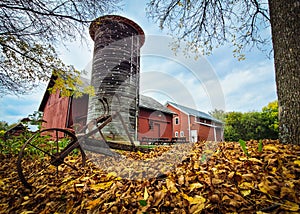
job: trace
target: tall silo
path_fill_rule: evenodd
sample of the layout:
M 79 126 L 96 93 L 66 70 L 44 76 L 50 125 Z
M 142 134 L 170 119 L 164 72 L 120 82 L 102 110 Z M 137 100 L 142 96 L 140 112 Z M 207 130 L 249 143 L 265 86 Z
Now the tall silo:
M 145 37 L 142 28 L 132 21 L 124 17 L 113 15 L 107 15 L 95 19 L 91 24 L 89 30 L 91 38 L 94 40 L 94 48 L 91 83 L 95 89 L 95 96 L 89 98 L 88 121 L 91 121 L 106 112 L 103 106 L 99 99 L 106 98 L 109 105 L 109 112 L 110 114 L 116 111 L 120 111 L 122 117 L 127 127 L 132 138 L 137 140 L 137 130 L 139 98 L 140 49 L 144 42 Z M 122 140 L 126 134 L 118 118 L 115 118 L 110 124 L 103 128 L 103 132 L 105 136 L 109 136 L 113 135 L 114 140 Z

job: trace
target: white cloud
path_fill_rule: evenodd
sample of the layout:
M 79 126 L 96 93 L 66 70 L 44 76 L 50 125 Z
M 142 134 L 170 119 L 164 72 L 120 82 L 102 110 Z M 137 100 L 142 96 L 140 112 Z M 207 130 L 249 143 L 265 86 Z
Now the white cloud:
M 221 81 L 222 88 L 225 94 L 227 110 L 234 111 L 244 111 L 259 110 L 270 102 L 276 99 L 274 70 L 272 65 L 270 63 L 263 62 L 259 63 L 253 63 L 249 64 L 246 68 L 239 68 L 233 69 L 233 71 L 225 76 Z
M 135 0 L 126 2 L 124 11 L 120 14 L 138 23 L 143 29 L 146 35 L 146 42 L 142 48 L 142 63 L 141 92 L 152 95 L 163 103 L 167 100 L 171 100 L 187 106 L 194 107 L 203 111 L 209 111 L 216 107 L 222 106 L 222 100 L 225 99 L 226 104 L 225 109 L 231 111 L 241 111 L 260 110 L 262 106 L 267 105 L 267 103 L 276 99 L 274 70 L 272 61 L 264 61 L 263 54 L 255 50 L 246 54 L 246 60 L 242 62 L 238 62 L 232 56 L 232 49 L 227 47 L 217 49 L 211 56 L 201 58 L 197 61 L 191 58 L 187 60 L 180 52 L 176 57 L 170 49 L 167 41 L 160 36 L 152 36 L 149 34 L 164 34 L 158 29 L 157 24 L 147 20 L 145 12 L 145 1 Z M 44 93 L 43 88 L 38 92 L 28 96 L 21 96 L 20 98 L 8 96 L 0 99 L 0 120 L 5 120 L 10 122 L 14 122 L 38 109 L 39 105 Z M 63 47 L 59 49 L 62 58 L 66 64 L 72 64 L 78 69 L 84 69 L 92 59 L 93 41 L 86 32 L 88 42 L 90 46 L 88 49 L 85 44 L 73 43 L 68 44 L 68 50 Z M 146 57 L 151 55 L 160 56 L 162 59 L 150 59 Z M 147 75 L 147 79 L 143 79 L 143 75 Z
M 0 120 L 6 121 L 10 124 L 17 122 L 21 119 L 28 116 L 28 115 L 33 113 L 33 112 L 38 110 L 40 104 L 44 94 L 45 90 L 45 86 L 41 86 L 31 94 L 27 95 L 19 96 L 19 97 L 11 95 L 8 95 L 0 99 Z

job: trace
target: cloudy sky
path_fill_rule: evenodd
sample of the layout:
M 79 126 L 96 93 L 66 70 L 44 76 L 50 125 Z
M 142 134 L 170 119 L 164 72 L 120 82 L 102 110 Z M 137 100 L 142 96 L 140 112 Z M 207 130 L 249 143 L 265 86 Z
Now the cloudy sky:
M 200 56 L 196 61 L 193 57 L 186 57 L 179 51 L 175 56 L 169 45 L 172 40 L 168 35 L 168 31 L 161 31 L 157 24 L 146 18 L 145 5 L 144 1 L 138 0 L 132 0 L 124 2 L 124 10 L 116 14 L 124 16 L 138 23 L 144 31 L 146 36 L 146 41 L 141 50 L 141 78 L 140 85 L 142 94 L 151 96 L 159 101 L 163 104 L 167 101 L 171 101 L 206 112 L 210 111 L 216 108 L 228 111 L 239 111 L 243 112 L 256 110 L 260 111 L 262 107 L 277 99 L 275 81 L 273 60 L 268 59 L 264 53 L 254 49 L 250 52 L 246 52 L 246 60 L 240 61 L 233 57 L 232 50 L 228 45 L 215 50 L 210 56 Z M 45 91 L 45 85 L 40 86 L 38 89 L 25 96 L 5 96 L 0 99 L 0 120 L 6 121 L 10 124 L 16 122 L 20 119 L 27 116 L 37 110 L 39 106 L 43 95 Z M 89 46 L 79 43 L 73 43 L 68 45 L 68 49 L 61 47 L 59 51 L 61 57 L 65 63 L 74 65 L 78 70 L 88 69 L 92 59 L 92 55 L 93 43 L 91 39 L 88 41 Z

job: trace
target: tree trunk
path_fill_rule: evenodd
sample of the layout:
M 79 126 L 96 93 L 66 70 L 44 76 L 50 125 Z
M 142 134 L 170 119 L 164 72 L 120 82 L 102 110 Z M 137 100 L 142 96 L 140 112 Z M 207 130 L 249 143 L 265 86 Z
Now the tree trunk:
M 300 29 L 300 0 L 269 0 L 269 5 L 272 34 L 272 39 L 274 51 L 274 58 L 276 78 L 279 112 L 279 140 L 283 143 L 291 143 L 300 145 L 300 78 L 299 43 L 300 37 L 299 33 Z

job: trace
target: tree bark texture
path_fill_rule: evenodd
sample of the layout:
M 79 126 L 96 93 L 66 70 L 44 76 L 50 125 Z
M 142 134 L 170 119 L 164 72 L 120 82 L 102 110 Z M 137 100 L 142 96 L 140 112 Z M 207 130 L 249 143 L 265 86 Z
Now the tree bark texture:
M 291 143 L 300 145 L 300 72 L 299 51 L 300 47 L 299 43 L 300 37 L 299 33 L 300 29 L 300 0 L 269 0 L 270 17 L 272 32 L 272 39 L 274 51 L 274 58 L 276 79 L 279 110 L 279 138 L 282 143 Z

